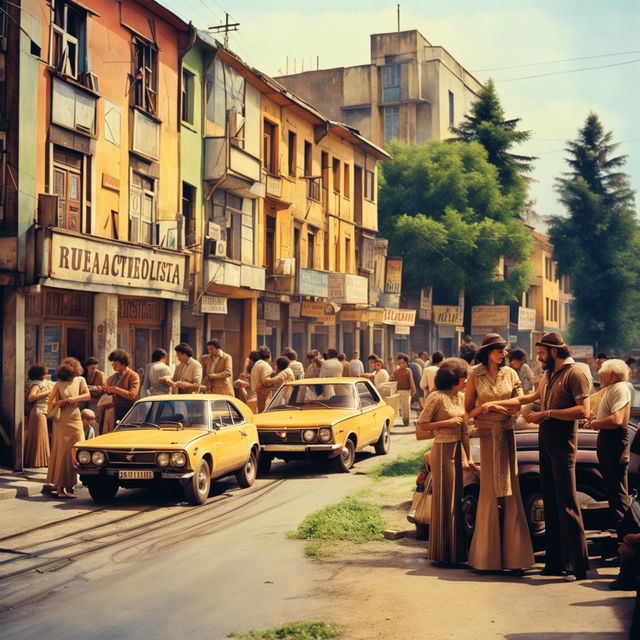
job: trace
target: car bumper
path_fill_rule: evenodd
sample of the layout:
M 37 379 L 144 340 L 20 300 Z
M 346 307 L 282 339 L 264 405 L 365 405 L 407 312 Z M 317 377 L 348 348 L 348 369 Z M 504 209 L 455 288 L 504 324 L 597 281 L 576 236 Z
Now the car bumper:
M 138 478 L 125 478 L 125 480 L 144 480 L 169 479 L 182 480 L 191 478 L 194 474 L 194 471 L 182 472 L 169 472 L 152 469 L 154 474 L 153 478 L 142 479 Z M 93 468 L 91 469 L 76 469 L 76 471 L 81 477 L 90 476 L 99 476 L 118 477 L 120 469 L 114 468 Z M 148 471 L 146 468 L 144 471 Z
M 261 445 L 260 450 L 266 452 L 291 452 L 302 453 L 325 452 L 332 452 L 344 449 L 342 444 L 270 444 L 268 445 Z

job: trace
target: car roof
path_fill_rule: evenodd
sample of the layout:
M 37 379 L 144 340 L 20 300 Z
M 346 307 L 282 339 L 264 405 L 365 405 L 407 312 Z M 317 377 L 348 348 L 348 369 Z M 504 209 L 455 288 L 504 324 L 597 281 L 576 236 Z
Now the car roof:
M 232 400 L 238 402 L 243 402 L 232 396 L 220 394 L 168 394 L 148 396 L 142 398 L 138 398 L 136 402 L 143 401 L 150 401 L 154 402 L 163 401 L 174 401 L 179 400 L 183 401 L 192 400 L 206 401 L 211 400 Z
M 361 377 L 317 377 L 315 378 L 306 378 L 284 383 L 288 386 L 297 386 L 307 384 L 352 384 L 358 382 L 366 382 L 367 380 Z

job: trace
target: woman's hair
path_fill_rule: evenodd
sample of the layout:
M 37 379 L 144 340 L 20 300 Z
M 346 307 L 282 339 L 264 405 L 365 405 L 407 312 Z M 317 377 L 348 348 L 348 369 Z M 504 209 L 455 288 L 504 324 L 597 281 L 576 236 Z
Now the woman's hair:
M 287 358 L 291 361 L 296 361 L 298 356 L 297 357 L 297 352 L 291 347 L 287 347 L 282 351 L 282 355 Z
M 89 366 L 94 365 L 98 365 L 99 363 L 98 359 L 92 356 L 88 358 L 87 358 L 84 364 L 86 370 Z
M 29 380 L 41 380 L 46 376 L 47 370 L 43 363 L 36 363 L 29 368 L 28 372 L 28 376 Z
M 163 349 L 159 348 L 152 352 L 151 359 L 153 363 L 158 362 L 163 358 L 167 356 L 167 352 Z
M 69 357 L 62 360 L 56 372 L 56 376 L 58 380 L 67 381 L 73 379 L 74 377 L 82 375 L 83 371 L 81 364 L 76 358 Z
M 443 361 L 438 370 L 435 377 L 435 385 L 437 389 L 442 391 L 450 389 L 457 385 L 460 379 L 468 376 L 468 364 L 462 358 L 448 358 Z
M 496 350 L 504 349 L 504 345 L 497 344 L 495 346 L 478 350 L 475 357 L 477 363 L 488 366 L 489 360 L 489 352 Z M 502 362 L 497 366 L 502 367 L 506 364 L 506 358 L 503 358 Z
M 444 353 L 441 351 L 434 351 L 432 355 L 431 362 L 432 366 L 440 363 L 444 360 Z
M 125 350 L 121 349 L 116 349 L 109 354 L 108 359 L 111 362 L 116 361 L 120 362 L 124 366 L 129 366 L 130 362 L 130 359 L 128 354 Z
M 623 360 L 615 358 L 605 360 L 600 369 L 600 373 L 613 373 L 619 381 L 627 381 L 629 377 L 629 367 Z
M 279 371 L 282 371 L 288 367 L 290 363 L 290 360 L 286 357 L 282 356 L 277 358 L 276 362 L 276 366 Z
M 193 351 L 190 345 L 186 343 L 179 343 L 174 349 L 176 352 L 184 354 L 188 356 L 189 357 L 193 357 Z
M 312 360 L 320 355 L 319 351 L 316 349 L 312 349 L 307 353 L 306 357 L 309 361 L 313 361 Z
M 263 346 L 258 347 L 257 351 L 259 360 L 270 360 L 271 358 L 271 351 L 269 347 L 265 345 L 261 345 Z

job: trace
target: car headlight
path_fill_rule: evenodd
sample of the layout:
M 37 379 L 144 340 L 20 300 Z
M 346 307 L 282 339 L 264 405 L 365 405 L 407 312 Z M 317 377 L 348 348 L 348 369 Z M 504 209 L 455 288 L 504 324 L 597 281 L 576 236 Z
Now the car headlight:
M 327 443 L 331 441 L 333 438 L 332 428 L 328 427 L 321 427 L 318 431 L 318 439 L 322 442 Z
M 169 465 L 170 461 L 170 455 L 167 453 L 159 453 L 156 457 L 156 462 L 158 466 L 162 467 L 166 467 Z
M 302 432 L 302 437 L 303 441 L 309 443 L 314 441 L 316 437 L 316 431 L 311 429 L 307 429 Z
M 92 463 L 91 462 L 91 455 L 89 451 L 84 450 L 80 450 L 77 455 L 77 459 L 79 463 L 84 465 Z
M 178 467 L 185 467 L 187 460 L 187 458 L 184 452 L 173 452 L 170 457 L 171 465 Z
M 106 457 L 103 451 L 94 451 L 91 455 L 91 460 L 95 465 L 100 466 L 104 465 L 106 462 Z

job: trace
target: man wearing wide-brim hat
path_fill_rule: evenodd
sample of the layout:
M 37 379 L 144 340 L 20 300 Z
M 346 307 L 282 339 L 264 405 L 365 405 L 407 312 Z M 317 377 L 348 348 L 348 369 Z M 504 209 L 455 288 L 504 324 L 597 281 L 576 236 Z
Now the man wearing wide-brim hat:
M 543 366 L 544 372 L 537 389 L 529 394 L 496 403 L 487 403 L 487 410 L 496 405 L 507 407 L 539 402 L 542 410 L 529 413 L 526 417 L 527 422 L 539 424 L 540 473 L 545 513 L 545 567 L 542 575 L 564 575 L 566 580 L 571 581 L 585 579 L 588 566 L 587 544 L 576 491 L 575 467 L 577 444 L 577 420 L 590 417 L 590 384 L 583 372 L 569 359 L 570 351 L 559 333 L 552 332 L 544 335 L 536 344 L 537 357 Z

